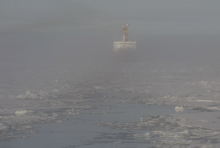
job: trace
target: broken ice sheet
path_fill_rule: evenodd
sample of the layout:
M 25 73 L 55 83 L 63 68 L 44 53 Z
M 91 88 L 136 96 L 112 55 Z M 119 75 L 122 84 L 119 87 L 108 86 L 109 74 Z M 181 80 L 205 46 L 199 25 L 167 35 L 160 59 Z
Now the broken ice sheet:
M 151 141 L 155 141 L 154 136 L 158 137 L 160 138 L 156 140 L 156 144 L 161 142 L 166 143 L 166 142 L 170 143 L 169 145 L 175 144 L 179 143 L 175 140 L 178 140 L 180 145 L 180 140 L 186 140 L 181 142 L 184 146 L 188 142 L 187 146 L 189 146 L 193 144 L 194 143 L 202 144 L 203 143 L 211 144 L 212 143 L 219 143 L 220 141 L 215 138 L 216 136 L 220 135 L 220 131 L 204 128 L 200 126 L 190 125 L 189 122 L 183 119 L 179 118 L 169 115 L 153 115 L 155 116 L 150 116 L 145 118 L 141 118 L 139 122 L 122 123 L 118 122 L 112 123 L 99 123 L 98 126 L 104 126 L 119 130 L 136 132 L 136 134 L 132 135 L 136 138 L 143 138 Z M 144 134 L 140 134 L 141 131 Z
M 43 99 L 44 97 L 44 99 L 48 97 L 49 94 L 46 92 L 41 90 L 38 92 L 30 92 L 28 89 L 25 94 L 21 94 L 16 97 L 19 99 Z

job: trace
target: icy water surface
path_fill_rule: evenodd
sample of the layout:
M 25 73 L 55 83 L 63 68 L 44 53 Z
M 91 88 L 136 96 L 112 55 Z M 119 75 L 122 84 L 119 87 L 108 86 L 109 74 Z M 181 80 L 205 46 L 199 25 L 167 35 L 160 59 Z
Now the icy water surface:
M 218 147 L 220 142 L 220 131 L 219 120 L 220 104 L 219 100 L 220 94 L 220 78 L 218 74 L 220 71 L 218 65 L 204 65 L 200 64 L 194 65 L 188 65 L 185 63 L 169 62 L 165 63 L 150 63 L 143 61 L 119 63 L 112 61 L 108 63 L 101 63 L 93 65 L 88 64 L 82 67 L 75 65 L 72 71 L 70 67 L 66 67 L 59 69 L 59 71 L 47 67 L 38 69 L 28 66 L 14 69 L 8 71 L 16 71 L 16 74 L 4 71 L 1 75 L 11 81 L 0 80 L 2 81 L 0 88 L 1 92 L 0 121 L 0 147 L 8 148 L 39 147 L 63 148 L 86 147 L 163 147 L 207 148 Z
M 139 139 L 134 136 L 137 134 L 144 134 L 148 132 L 152 134 L 152 130 L 136 130 L 127 128 L 126 130 L 121 129 L 121 130 L 116 129 L 117 126 L 111 128 L 99 125 L 106 123 L 108 124 L 112 122 L 113 124 L 118 123 L 125 123 L 129 124 L 132 122 L 139 122 L 142 116 L 148 116 L 158 114 L 168 114 L 174 112 L 173 107 L 169 106 L 150 106 L 138 104 L 134 105 L 128 104 L 118 104 L 113 110 L 103 107 L 91 113 L 92 109 L 88 112 L 86 111 L 81 115 L 76 117 L 72 119 L 61 123 L 37 124 L 33 125 L 34 129 L 35 129 L 39 132 L 35 134 L 22 134 L 25 136 L 30 136 L 29 138 L 21 139 L 12 139 L 8 141 L 2 141 L 0 145 L 5 148 L 18 147 L 30 147 L 34 148 L 43 147 L 54 148 L 69 147 L 114 147 L 134 147 L 138 144 L 138 147 L 149 147 L 155 145 L 152 141 L 160 137 L 147 137 L 150 139 Z

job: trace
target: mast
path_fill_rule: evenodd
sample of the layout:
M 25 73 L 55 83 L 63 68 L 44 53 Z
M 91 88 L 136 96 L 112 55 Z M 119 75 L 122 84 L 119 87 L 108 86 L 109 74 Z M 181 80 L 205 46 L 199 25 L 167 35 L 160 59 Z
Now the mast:
M 126 22 L 122 27 L 124 32 L 123 38 L 123 42 L 127 42 L 128 41 L 128 37 L 127 33 L 128 27 L 129 26 Z

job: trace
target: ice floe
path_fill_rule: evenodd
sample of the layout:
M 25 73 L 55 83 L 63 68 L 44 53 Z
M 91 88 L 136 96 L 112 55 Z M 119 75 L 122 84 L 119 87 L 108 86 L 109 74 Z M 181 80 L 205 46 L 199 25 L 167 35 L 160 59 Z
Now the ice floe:
M 176 106 L 175 109 L 176 112 L 183 112 L 184 110 L 185 109 L 181 106 Z
M 34 94 L 34 92 L 30 92 L 28 89 L 25 94 L 21 94 L 17 96 L 17 98 L 22 99 L 40 99 L 47 98 L 49 94 L 47 92 L 40 90 L 39 92 L 35 92 Z
M 105 89 L 101 86 L 95 86 L 95 89 Z
M 15 112 L 15 115 L 18 116 L 25 116 L 23 115 L 27 114 L 28 111 L 26 110 L 19 110 Z
M 219 103 L 219 101 L 209 100 L 192 100 L 195 102 L 199 102 L 212 103 Z
M 134 134 L 134 137 L 141 138 L 147 138 L 151 137 L 150 133 L 148 132 L 144 133 L 146 134 Z

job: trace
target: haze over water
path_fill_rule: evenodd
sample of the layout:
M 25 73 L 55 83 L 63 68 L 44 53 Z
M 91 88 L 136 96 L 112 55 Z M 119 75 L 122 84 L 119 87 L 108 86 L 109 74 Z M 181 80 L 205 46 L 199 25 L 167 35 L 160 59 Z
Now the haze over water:
M 0 140 L 0 147 L 41 147 L 55 147 L 59 148 L 82 147 L 131 147 L 219 147 L 220 129 L 219 123 L 220 69 L 219 62 L 220 48 L 220 22 L 218 18 L 220 11 L 220 2 L 216 0 L 207 1 L 203 0 L 167 1 L 139 0 L 119 0 L 105 1 L 101 0 L 85 1 L 76 0 L 72 1 L 62 1 L 50 0 L 38 1 L 28 0 L 10 1 L 2 0 L 0 4 Z M 113 43 L 115 39 L 121 39 L 123 34 L 122 27 L 123 23 L 129 23 L 128 38 L 134 40 L 136 35 L 138 60 L 124 62 L 115 60 L 113 53 Z

